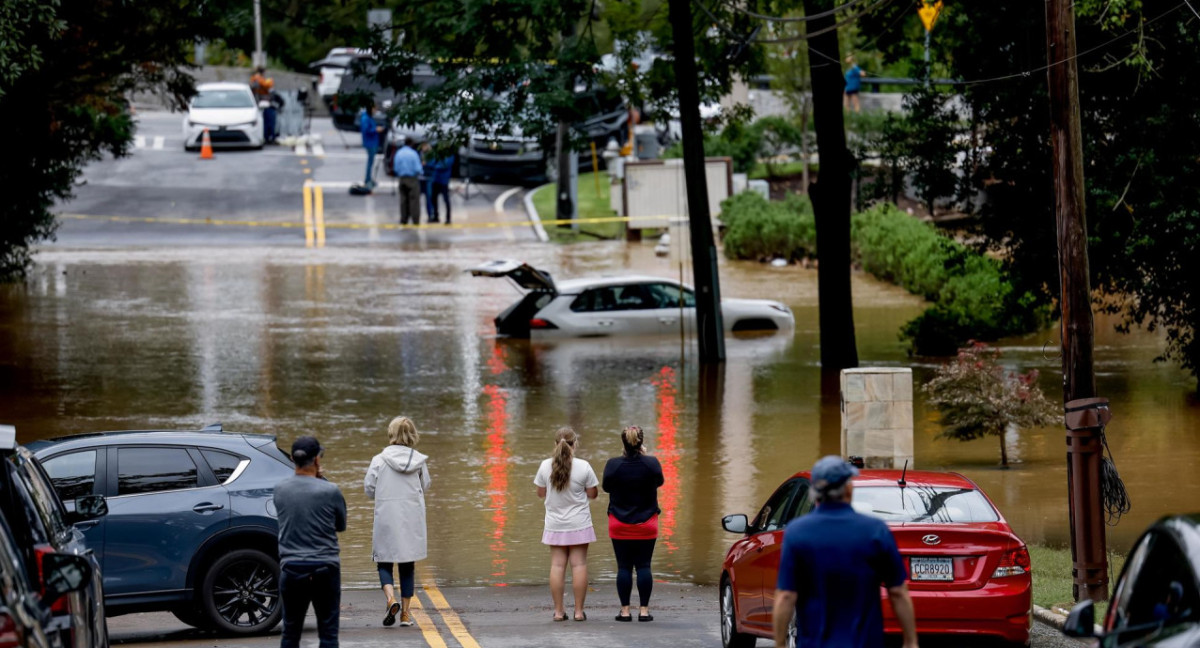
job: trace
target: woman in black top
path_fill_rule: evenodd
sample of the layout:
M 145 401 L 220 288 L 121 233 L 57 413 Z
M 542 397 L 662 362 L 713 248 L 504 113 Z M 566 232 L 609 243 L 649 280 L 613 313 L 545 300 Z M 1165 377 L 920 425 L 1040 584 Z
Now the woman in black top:
M 630 598 L 633 582 L 633 570 L 637 571 L 637 583 L 640 602 L 638 620 L 645 622 L 654 620 L 648 608 L 653 582 L 650 564 L 658 532 L 658 516 L 660 512 L 657 499 L 657 490 L 664 482 L 661 465 L 657 459 L 645 454 L 644 437 L 641 427 L 629 426 L 622 431 L 623 455 L 609 460 L 604 469 L 602 487 L 610 496 L 609 513 L 609 535 L 612 541 L 618 566 L 617 587 L 621 609 L 615 620 L 625 622 L 633 621 L 630 611 Z

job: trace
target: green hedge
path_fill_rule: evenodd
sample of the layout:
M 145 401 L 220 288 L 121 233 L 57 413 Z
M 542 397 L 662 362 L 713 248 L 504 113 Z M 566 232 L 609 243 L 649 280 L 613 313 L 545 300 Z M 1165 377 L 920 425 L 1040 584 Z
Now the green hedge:
M 989 340 L 1036 331 L 1048 324 L 1049 312 L 1031 293 L 1017 294 L 998 262 L 940 234 L 935 227 L 912 217 L 888 203 L 854 215 L 851 234 L 854 257 L 866 271 L 933 302 L 930 308 L 902 328 L 901 337 L 911 343 L 913 352 L 924 355 L 951 355 L 969 339 Z M 723 247 L 728 258 L 761 260 L 781 257 L 793 260 L 815 256 L 816 242 L 813 212 L 806 198 L 794 196 L 783 202 L 768 202 L 756 193 L 746 192 L 722 202 L 722 220 L 727 226 Z

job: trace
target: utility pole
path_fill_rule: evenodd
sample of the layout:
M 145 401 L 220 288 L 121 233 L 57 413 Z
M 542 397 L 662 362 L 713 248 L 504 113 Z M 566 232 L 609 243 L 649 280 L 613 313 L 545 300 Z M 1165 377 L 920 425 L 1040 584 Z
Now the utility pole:
M 255 51 L 253 57 L 254 66 L 266 66 L 266 58 L 264 50 L 263 52 L 262 34 L 261 5 L 261 0 L 254 0 L 253 5 L 253 9 L 255 33 Z
M 1075 599 L 1088 598 L 1097 601 L 1108 599 L 1107 557 L 1101 491 L 1102 428 L 1109 415 L 1106 399 L 1097 399 L 1093 363 L 1094 326 L 1091 305 L 1080 119 L 1076 57 L 1075 21 L 1072 0 L 1046 0 L 1046 23 L 1054 197 L 1059 259 L 1063 385 L 1067 432 L 1068 490 Z
M 821 366 L 827 372 L 858 366 L 852 304 L 850 242 L 851 190 L 850 155 L 846 145 L 843 106 L 844 80 L 840 66 L 810 55 L 809 60 L 814 120 L 820 165 L 818 180 L 810 185 L 809 194 L 813 205 L 818 246 L 819 333 Z M 812 20 L 806 26 L 810 33 L 825 31 L 809 40 L 812 49 L 841 60 L 835 16 L 831 14 Z M 815 15 L 833 7 L 833 0 L 804 0 L 804 14 Z
M 564 118 L 559 120 L 556 139 L 556 165 L 557 169 L 556 188 L 556 219 L 560 220 L 559 227 L 567 226 L 560 221 L 570 221 L 571 229 L 578 230 L 577 218 L 578 214 L 577 199 L 578 158 L 570 143 L 570 123 Z M 562 34 L 564 48 L 568 47 L 575 37 L 575 22 L 569 22 L 564 28 Z M 573 93 L 575 89 L 575 78 L 564 79 L 566 91 Z
M 693 281 L 696 292 L 696 311 L 700 363 L 719 363 L 725 360 L 724 332 L 720 302 L 719 280 L 706 183 L 703 138 L 699 109 L 699 94 L 695 61 L 694 28 L 690 0 L 669 0 L 669 14 L 675 42 L 674 67 L 678 91 L 687 203 L 693 264 Z

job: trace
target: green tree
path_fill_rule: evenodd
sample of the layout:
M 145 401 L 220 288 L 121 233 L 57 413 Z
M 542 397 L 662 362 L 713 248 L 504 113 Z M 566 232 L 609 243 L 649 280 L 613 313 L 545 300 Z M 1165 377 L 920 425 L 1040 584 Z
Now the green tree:
M 900 147 L 902 159 L 900 163 L 911 175 L 916 193 L 932 216 L 936 214 L 936 199 L 953 196 L 959 187 L 955 167 L 956 159 L 959 149 L 957 138 L 962 130 L 959 117 L 949 104 L 951 96 L 930 86 L 920 86 L 905 97 L 903 103 L 906 113 L 903 119 L 903 141 Z
M 202 4 L 165 0 L 128 3 L 108 1 L 59 3 L 51 0 L 7 0 L 0 11 L 0 120 L 10 125 L 7 142 L 10 159 L 0 170 L 0 185 L 11 188 L 0 233 L 0 278 L 10 280 L 22 277 L 30 262 L 30 245 L 53 236 L 57 224 L 50 209 L 56 200 L 68 198 L 83 164 L 104 154 L 124 155 L 132 136 L 133 123 L 126 101 L 127 94 L 138 90 L 157 89 L 180 103 L 193 91 L 192 79 L 184 70 L 188 43 L 211 32 L 210 23 L 201 15 Z
M 1024 374 L 1006 371 L 998 362 L 1002 352 L 998 349 L 981 343 L 974 343 L 959 350 L 955 359 L 939 367 L 934 378 L 921 388 L 929 397 L 929 403 L 939 411 L 944 431 L 939 435 L 944 438 L 968 441 L 993 435 L 999 439 L 1002 467 L 1009 466 L 1005 435 L 1011 426 L 1022 429 L 1051 425 L 1061 419 L 1061 410 L 1046 398 L 1037 383 L 1038 372 L 1033 370 Z
M 1200 106 L 1193 92 L 1200 80 L 1200 20 L 1183 5 L 1142 4 L 1141 0 L 1083 0 L 1076 4 L 1081 110 L 1092 284 L 1104 309 L 1123 315 L 1122 331 L 1137 326 L 1166 331 L 1162 359 L 1170 359 L 1200 376 L 1200 340 L 1195 336 L 1200 317 L 1200 183 L 1194 182 L 1200 171 Z M 1044 6 L 1034 3 L 980 3 L 965 11 L 946 11 L 933 32 L 933 54 L 952 76 L 966 82 L 958 87 L 979 140 L 977 149 L 986 151 L 973 166 L 966 192 L 983 191 L 987 202 L 980 207 L 979 239 L 1007 262 L 1022 292 L 1028 289 L 1052 303 L 1059 289 L 1049 138 Z M 905 29 L 884 29 L 895 20 L 916 20 L 899 14 L 908 8 L 896 5 L 864 17 L 863 32 L 880 33 L 879 48 L 896 60 L 913 56 Z

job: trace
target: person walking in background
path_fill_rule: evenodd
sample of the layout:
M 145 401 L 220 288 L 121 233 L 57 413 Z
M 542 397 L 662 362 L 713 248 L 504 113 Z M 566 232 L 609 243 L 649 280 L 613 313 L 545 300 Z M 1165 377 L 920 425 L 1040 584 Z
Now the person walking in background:
M 371 190 L 375 185 L 372 173 L 374 163 L 378 150 L 383 129 L 374 118 L 375 103 L 369 100 L 361 115 L 359 124 L 363 147 L 367 154 L 367 159 L 364 186 Z
M 278 552 L 280 559 L 279 589 L 282 606 L 283 625 L 280 648 L 298 648 L 304 620 L 311 603 L 316 616 L 320 648 L 337 648 L 341 591 L 339 546 L 337 534 L 346 530 L 347 516 L 346 502 L 337 486 L 325 480 L 321 464 L 324 451 L 316 437 L 302 435 L 293 442 L 291 454 L 296 474 L 276 484 L 273 499 L 278 521 Z
M 636 570 L 639 599 L 638 622 L 654 621 L 648 607 L 653 585 L 651 562 L 658 533 L 658 516 L 660 512 L 657 499 L 657 489 L 665 483 L 659 460 L 645 454 L 644 433 L 639 426 L 625 427 L 621 434 L 623 455 L 609 459 L 604 468 L 602 487 L 610 496 L 608 511 L 609 536 L 612 542 L 617 563 L 617 590 L 621 608 L 615 619 L 620 622 L 631 622 L 630 603 L 634 570 Z
M 856 113 L 861 112 L 861 108 L 859 95 L 862 84 L 862 79 L 867 75 L 857 63 L 856 64 L 854 55 L 848 55 L 845 60 L 850 67 L 845 74 L 844 106 L 848 110 L 853 103 L 853 108 Z
M 907 573 L 891 531 L 882 520 L 857 513 L 851 506 L 853 487 L 851 480 L 859 471 L 840 457 L 829 455 L 818 460 L 811 470 L 812 490 L 818 503 L 814 511 L 789 523 L 784 531 L 773 610 L 775 646 L 779 648 L 789 645 L 788 628 L 794 613 L 796 622 L 796 645 L 808 648 L 883 648 L 884 640 L 880 587 L 884 587 L 902 631 L 904 648 L 918 648 L 914 609 L 906 583 Z
M 449 186 L 455 159 L 453 154 L 435 155 L 430 167 L 430 189 L 427 195 L 428 205 L 430 212 L 430 222 L 439 222 L 438 197 L 442 198 L 444 202 L 446 211 L 445 224 L 451 224 L 451 208 Z
M 400 207 L 400 224 L 419 224 L 420 194 L 420 177 L 422 173 L 422 164 L 420 156 L 414 148 L 415 143 L 412 137 L 405 137 L 403 146 L 395 153 L 393 164 L 393 170 L 399 179 Z
M 261 107 L 263 114 L 264 142 L 269 143 L 274 143 L 276 139 L 276 108 L 272 100 L 272 93 L 274 86 L 273 78 L 267 77 L 263 66 L 258 66 L 250 79 L 249 83 L 256 102 Z M 267 105 L 261 105 L 265 101 Z
M 373 548 L 372 559 L 376 564 L 382 588 L 387 600 L 383 626 L 392 626 L 398 612 L 401 626 L 413 626 L 410 606 L 414 591 L 414 563 L 427 557 L 426 512 L 424 494 L 432 482 L 427 467 L 427 456 L 415 450 L 420 436 L 413 421 L 400 415 L 391 421 L 387 431 L 390 445 L 372 459 L 364 480 L 365 493 L 374 503 Z M 394 597 L 393 564 L 397 567 L 401 583 L 400 603 Z
M 588 500 L 598 497 L 598 479 L 588 462 L 574 457 L 579 436 L 568 426 L 558 429 L 555 438 L 555 446 L 552 456 L 541 463 L 534 480 L 539 498 L 543 498 L 545 507 L 545 525 L 542 542 L 551 547 L 550 586 L 554 608 L 553 621 L 563 621 L 567 619 L 564 606 L 566 567 L 570 563 L 575 606 L 573 617 L 575 621 L 586 621 L 584 606 L 588 585 L 587 566 L 588 544 L 596 541 Z

